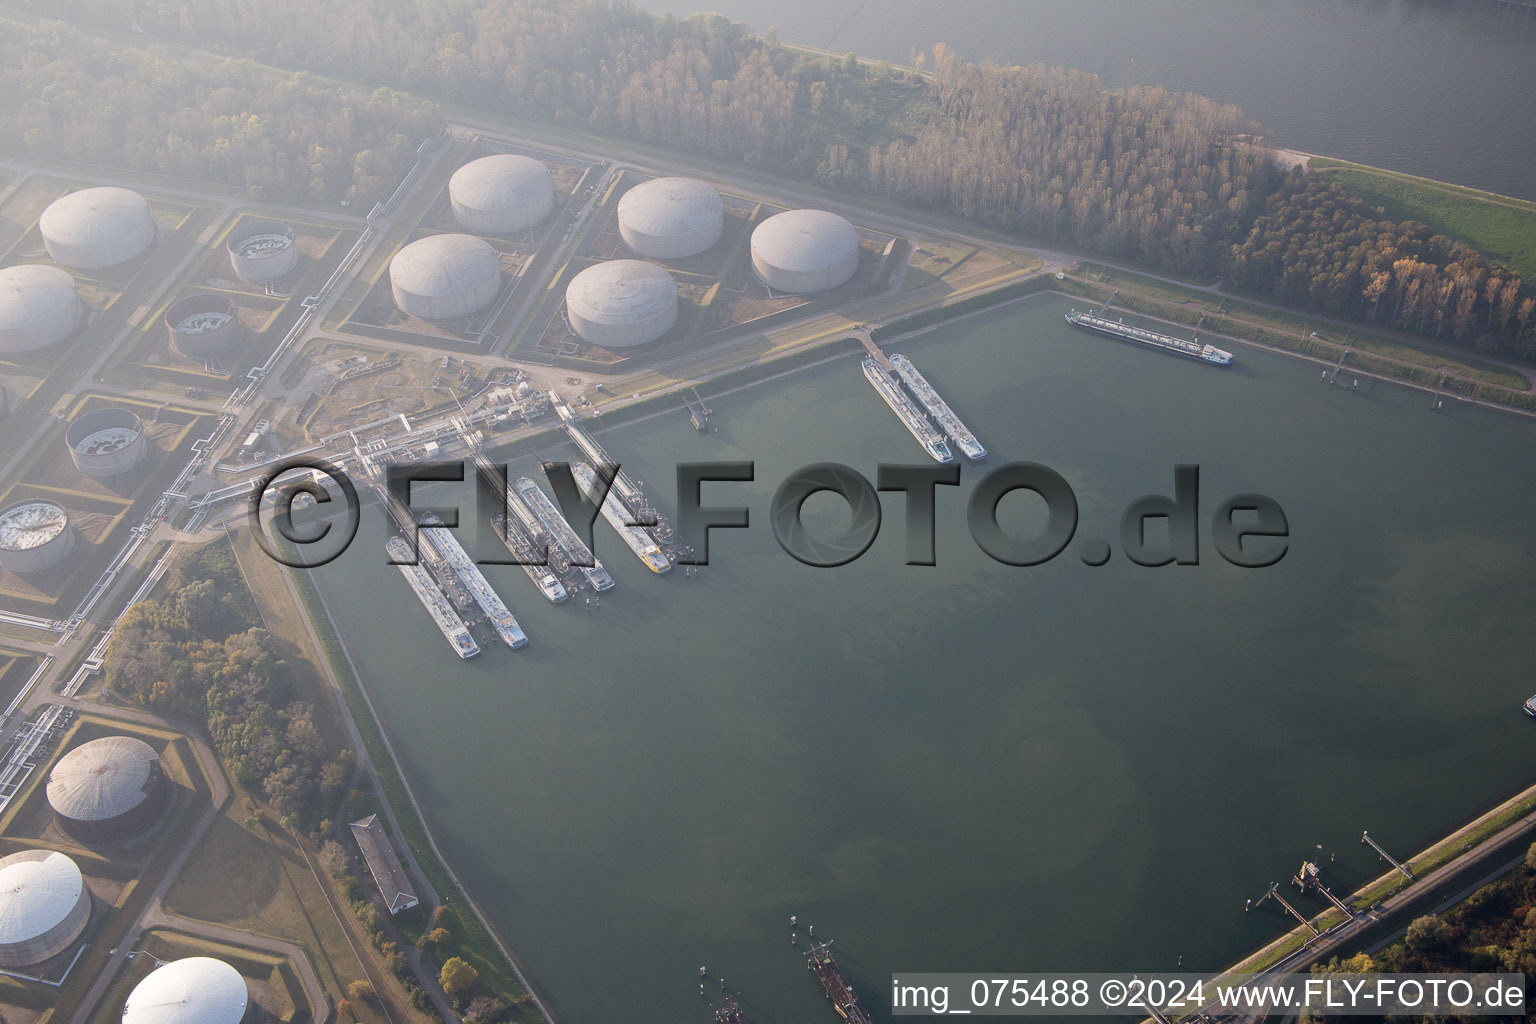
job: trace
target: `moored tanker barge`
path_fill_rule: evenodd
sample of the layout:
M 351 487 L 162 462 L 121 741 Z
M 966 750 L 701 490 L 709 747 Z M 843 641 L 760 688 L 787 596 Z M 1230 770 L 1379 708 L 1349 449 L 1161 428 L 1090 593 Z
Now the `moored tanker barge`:
M 400 537 L 390 537 L 386 542 L 386 549 L 391 561 L 397 566 L 443 635 L 451 644 L 460 658 L 467 659 L 480 653 L 480 648 L 467 627 L 423 565 L 415 562 L 415 555 L 408 544 Z
M 887 404 L 935 461 L 946 464 L 955 460 L 941 433 L 933 427 L 925 415 L 904 392 L 888 370 L 872 357 L 863 359 L 863 370 L 866 377 Z
M 671 571 L 672 563 L 652 537 L 642 527 L 629 523 L 629 514 L 611 489 L 603 498 L 600 510 L 602 515 L 642 562 L 655 573 L 663 574 Z M 595 471 L 586 462 L 577 462 L 571 467 L 574 479 L 588 499 L 596 503 L 599 495 L 598 481 Z
M 937 425 L 954 441 L 969 460 L 978 461 L 985 459 L 987 452 L 974 435 L 925 377 L 905 355 L 895 354 L 890 357 L 890 364 L 896 374 L 927 411 Z
M 848 1024 L 873 1024 L 873 1017 L 861 1004 L 853 988 L 831 955 L 827 942 L 811 947 L 806 967 L 816 975 L 839 1016 Z
M 543 526 L 549 535 L 595 591 L 605 591 L 615 586 L 612 577 L 567 522 L 557 507 L 530 478 L 520 477 L 512 484 L 514 495 L 519 498 Z
M 419 536 L 457 575 L 467 591 L 480 607 L 498 636 L 509 648 L 517 649 L 527 645 L 528 639 L 516 619 L 450 530 L 433 513 L 422 516 Z
M 1233 354 L 1209 344 L 1204 344 L 1191 340 L 1185 340 L 1135 327 L 1089 312 L 1080 312 L 1074 309 L 1064 316 L 1066 320 L 1072 326 L 1117 338 L 1130 341 L 1198 360 L 1212 365 L 1229 366 L 1233 361 Z

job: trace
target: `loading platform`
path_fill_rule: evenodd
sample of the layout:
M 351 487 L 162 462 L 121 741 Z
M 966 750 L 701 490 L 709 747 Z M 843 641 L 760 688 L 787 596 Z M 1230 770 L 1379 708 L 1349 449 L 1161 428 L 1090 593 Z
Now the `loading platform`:
M 630 522 L 642 525 L 650 531 L 659 543 L 666 544 L 671 540 L 673 530 L 646 497 L 641 489 L 619 467 L 610 490 L 624 504 L 631 515 Z M 591 466 L 619 466 L 581 424 L 578 416 L 558 395 L 551 393 L 552 403 L 570 439 L 582 452 Z

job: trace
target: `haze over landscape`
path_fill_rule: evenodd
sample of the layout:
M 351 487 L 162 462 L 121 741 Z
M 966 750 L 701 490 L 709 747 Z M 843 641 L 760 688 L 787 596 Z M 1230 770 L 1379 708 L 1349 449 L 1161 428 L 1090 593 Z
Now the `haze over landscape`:
M 1354 0 L 913 3 L 614 0 L 264 1 L 0 0 L 0 715 L 0 1017 L 11 1024 L 499 1024 L 884 1022 L 913 1010 L 981 1013 L 994 990 L 1020 1015 L 1080 1009 L 1126 1020 L 1255 1021 L 1213 995 L 1218 972 L 1296 987 L 1322 975 L 1481 973 L 1515 994 L 1536 966 L 1536 794 L 1527 754 L 1536 558 L 1529 531 L 1536 350 L 1536 12 L 1515 3 Z M 1206 976 L 1200 997 L 1141 1008 L 1114 985 L 1179 971 Z

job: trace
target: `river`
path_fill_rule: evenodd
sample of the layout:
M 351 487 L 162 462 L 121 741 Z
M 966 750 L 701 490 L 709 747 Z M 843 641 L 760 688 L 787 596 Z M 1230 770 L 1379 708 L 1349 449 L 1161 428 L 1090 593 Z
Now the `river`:
M 1096 73 L 1110 87 L 1154 83 L 1236 104 L 1266 127 L 1276 144 L 1528 198 L 1536 198 L 1536 87 L 1536 10 L 1477 0 L 1444 3 L 1427 0 L 1112 0 L 956 0 L 950 3 L 906 0 L 640 0 L 642 7 L 684 14 L 713 9 L 788 41 L 903 62 L 945 41 L 966 57 L 1016 64 L 1043 62 Z
M 705 485 L 705 504 L 750 506 L 751 528 L 714 533 L 711 565 L 695 578 L 650 575 L 599 520 L 598 550 L 619 582 L 597 609 L 548 606 L 515 567 L 487 567 L 532 639 L 522 652 L 491 649 L 470 663 L 456 660 L 382 553 L 381 512 L 370 508 L 357 543 L 317 577 L 444 850 L 568 1024 L 706 1022 L 696 968 L 742 992 L 753 1021 L 833 1020 L 790 940 L 789 914 L 831 938 L 881 1020 L 891 971 L 1173 968 L 1215 968 L 1282 930 L 1279 911 L 1242 909 L 1321 846 L 1333 884 L 1346 890 L 1380 868 L 1358 845 L 1361 828 L 1404 855 L 1530 781 L 1530 721 L 1518 708 L 1532 687 L 1529 611 L 1536 596 L 1530 422 L 1453 403 L 1436 415 L 1425 393 L 1368 381 L 1357 394 L 1320 387 L 1315 365 L 1244 348 L 1227 372 L 1069 330 L 1064 299 L 1040 295 L 902 344 L 993 452 L 938 495 L 937 567 L 905 566 L 900 496 L 886 495 L 884 529 L 865 557 L 838 570 L 805 568 L 778 549 L 766 516 L 773 489 L 798 465 L 835 460 L 873 477 L 880 462 L 922 464 L 923 455 L 848 358 L 712 401 L 714 432 L 695 434 L 681 411 L 608 432 L 603 441 L 669 512 L 677 461 L 755 460 L 755 483 Z M 1271 495 L 1289 515 L 1292 549 L 1274 568 L 1241 570 L 1220 560 L 1203 525 L 1199 566 L 1142 569 L 1121 557 L 1091 569 L 1071 550 L 1040 568 L 1009 568 L 983 556 L 963 528 L 966 497 L 985 470 L 1016 459 L 1043 462 L 1071 482 L 1082 510 L 1078 536 L 1117 540 L 1120 509 L 1144 493 L 1171 493 L 1175 463 L 1200 464 L 1202 517 L 1239 491 Z M 1040 511 L 1014 495 L 999 510 L 1009 529 L 1026 529 Z M 446 485 L 425 498 L 474 510 L 468 486 Z M 806 507 L 818 530 L 841 518 L 825 495 Z

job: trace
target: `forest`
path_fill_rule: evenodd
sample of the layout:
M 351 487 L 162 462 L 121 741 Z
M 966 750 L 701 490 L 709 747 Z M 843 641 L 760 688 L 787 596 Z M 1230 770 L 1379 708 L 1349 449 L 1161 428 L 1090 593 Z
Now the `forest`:
M 108 164 L 239 186 L 252 198 L 272 201 L 371 202 L 385 198 L 416 158 L 416 146 L 441 123 L 434 107 L 393 90 L 346 88 L 306 75 L 289 75 L 263 69 L 248 60 L 199 62 L 177 59 L 168 52 L 117 48 L 55 23 L 0 35 L 0 87 L 8 101 L 0 107 L 0 151 Z
M 17 0 L 38 14 L 245 56 L 284 68 L 311 69 L 379 91 L 340 96 L 301 74 L 294 90 L 311 100 L 280 107 L 287 152 L 330 154 L 338 135 L 320 95 L 354 104 L 342 127 L 373 153 L 399 154 L 381 138 L 420 133 L 435 115 L 388 90 L 677 148 L 965 217 L 975 223 L 1165 270 L 1205 277 L 1220 275 L 1249 293 L 1467 345 L 1491 354 L 1536 358 L 1532 292 L 1516 275 L 1412 222 L 1397 223 L 1301 170 L 1284 175 L 1272 165 L 1260 128 L 1232 106 L 1155 87 L 1108 90 L 1093 75 L 1040 65 L 1020 68 L 968 62 L 941 44 L 913 70 L 801 52 L 714 14 L 681 19 L 644 13 L 623 0 L 354 0 L 316 5 L 303 0 Z M 222 146 L 257 144 L 218 124 L 217 89 L 172 109 L 196 122 L 216 122 L 189 146 L 212 166 Z M 81 151 L 168 143 L 89 138 L 57 121 Z M 258 71 L 245 66 L 240 105 L 252 110 L 264 91 Z M 164 91 L 146 90 L 140 124 L 166 123 L 148 108 L 174 102 Z M 307 187 L 329 189 L 346 174 L 321 160 Z M 26 93 L 50 107 L 47 71 L 37 71 Z M 154 82 L 174 76 L 162 58 L 142 59 Z M 351 187 L 360 193 L 373 165 L 350 168 Z
M 306 821 L 339 799 L 350 776 L 350 753 L 327 758 L 327 745 L 310 704 L 296 699 L 289 669 L 276 639 L 255 624 L 259 620 L 226 544 L 217 541 L 183 563 L 165 588 L 165 597 L 134 604 L 113 633 L 106 660 L 106 684 L 116 695 L 160 712 L 189 716 L 205 725 L 225 766 L 241 785 L 259 789 L 276 812 L 291 824 Z

